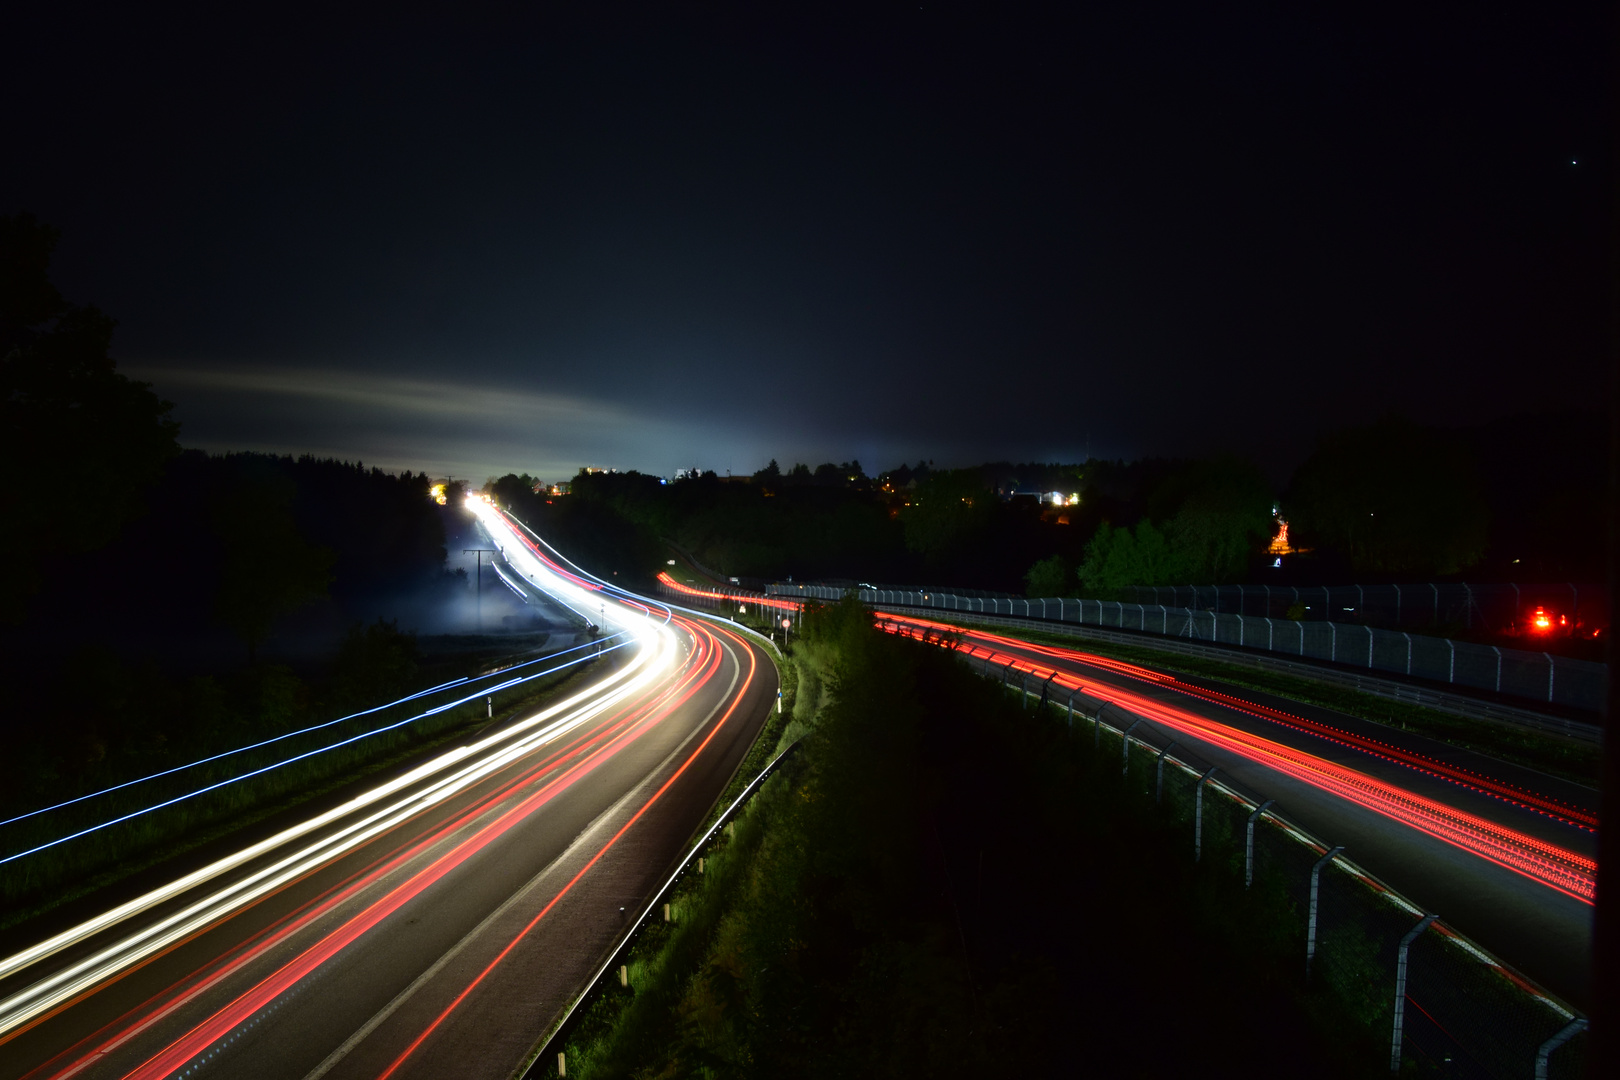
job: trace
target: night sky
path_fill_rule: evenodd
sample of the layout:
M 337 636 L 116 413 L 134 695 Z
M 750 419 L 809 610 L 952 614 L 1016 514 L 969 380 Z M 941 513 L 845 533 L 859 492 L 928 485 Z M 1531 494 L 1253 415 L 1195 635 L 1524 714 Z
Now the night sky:
M 1323 431 L 1395 411 L 1446 426 L 1590 402 L 1606 383 L 1613 87 L 1607 4 L 1407 5 L 1390 15 L 1362 5 L 1033 7 L 871 3 L 844 15 L 812 4 L 765 21 L 716 8 L 575 24 L 511 7 L 463 4 L 436 16 L 295 16 L 278 7 L 220 24 L 135 11 L 7 22 L 0 212 L 30 211 L 64 230 L 54 274 L 68 296 L 116 315 L 120 366 L 176 401 L 187 446 L 324 453 L 468 478 L 523 469 L 554 480 L 587 463 L 668 473 L 685 464 L 748 473 L 765 463 L 859 459 L 870 472 L 926 457 L 942 464 L 1235 451 L 1259 456 L 1281 480 Z

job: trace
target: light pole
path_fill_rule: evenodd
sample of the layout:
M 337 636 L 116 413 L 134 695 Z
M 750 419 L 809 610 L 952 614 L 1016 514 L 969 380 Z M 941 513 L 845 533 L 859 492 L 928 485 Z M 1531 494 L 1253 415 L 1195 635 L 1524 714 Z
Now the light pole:
M 463 549 L 463 554 L 471 553 L 475 554 L 475 562 L 476 566 L 475 575 L 475 592 L 478 628 L 482 632 L 481 605 L 481 557 L 483 553 L 494 553 L 495 549 Z

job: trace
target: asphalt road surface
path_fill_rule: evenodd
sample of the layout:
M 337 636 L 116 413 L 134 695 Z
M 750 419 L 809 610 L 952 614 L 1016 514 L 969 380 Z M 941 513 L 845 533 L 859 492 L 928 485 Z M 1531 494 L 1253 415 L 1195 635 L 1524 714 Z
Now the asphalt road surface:
M 521 714 L 305 817 L 186 868 L 190 876 L 159 884 L 127 904 L 0 961 L 0 1077 L 499 1078 L 511 1077 L 668 872 L 736 770 L 778 696 L 770 657 L 741 634 L 616 595 L 558 564 L 485 505 L 478 514 L 506 552 L 506 569 L 611 632 L 630 631 L 637 643 L 597 662 L 583 686 L 538 713 Z
M 973 627 L 949 627 L 962 635 L 964 650 L 1013 664 L 1014 681 L 1030 676 L 1034 687 L 1056 670 L 1058 688 L 1084 686 L 1091 697 L 1111 700 L 1158 729 L 1157 746 L 1174 740 L 1219 768 L 1221 775 L 1276 801 L 1287 816 L 1328 844 L 1343 844 L 1348 857 L 1578 1009 L 1588 1009 L 1591 948 L 1591 875 L 1596 853 L 1597 793 L 1579 785 L 1393 728 L 1253 691 L 1111 660 L 1079 649 L 1032 644 Z M 1348 798 L 1333 784 L 1340 773 L 1365 779 L 1379 799 Z M 879 616 L 913 632 L 949 624 L 885 611 Z M 1426 815 L 1399 821 L 1407 803 L 1418 805 Z M 1453 827 L 1452 841 L 1436 834 Z M 1295 759 L 1309 759 L 1306 767 L 1292 767 Z

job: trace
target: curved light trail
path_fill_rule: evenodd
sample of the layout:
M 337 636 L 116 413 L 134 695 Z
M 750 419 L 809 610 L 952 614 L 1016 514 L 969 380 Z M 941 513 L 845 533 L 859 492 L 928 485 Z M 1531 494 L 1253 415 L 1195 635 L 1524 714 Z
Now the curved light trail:
M 734 761 L 746 746 L 740 711 L 748 701 L 753 726 L 776 695 L 760 694 L 761 657 L 739 635 L 634 596 L 570 568 L 481 499 L 468 502 L 519 581 L 548 595 L 622 641 L 622 660 L 566 699 L 438 755 L 397 777 L 0 960 L 0 1063 L 0 1074 L 34 1078 L 216 1076 L 244 1045 L 286 1019 L 303 987 L 335 978 L 339 960 L 405 933 L 404 913 L 454 899 L 450 884 L 523 837 L 538 836 L 558 800 L 609 800 L 600 821 L 613 821 L 606 841 L 583 851 L 563 882 L 413 1036 L 371 1025 L 359 1026 L 377 1049 L 340 1047 L 316 1073 L 394 1045 L 384 1075 L 433 1067 L 416 1059 L 528 948 L 558 904 L 580 892 L 631 830 L 641 831 L 676 790 L 687 818 L 700 809 L 690 785 L 700 762 L 712 785 L 717 751 Z M 620 797 L 599 793 L 609 774 L 633 785 Z M 56 1027 L 71 1037 L 40 1058 Z M 622 763 L 653 754 L 653 773 Z M 582 970 L 598 958 L 575 947 Z M 139 982 L 141 997 L 112 989 Z M 452 964 L 429 993 L 457 975 Z M 478 925 L 499 932 L 494 913 Z M 547 933 L 571 935 L 572 924 Z
M 1110 685 L 1105 698 L 1138 715 L 1333 794 L 1590 904 L 1595 892 L 1596 860 L 1353 769 L 1148 696 Z M 879 615 L 885 630 L 928 639 L 944 647 L 955 647 L 958 634 L 968 654 L 1074 691 L 1088 690 L 1081 677 L 1054 666 L 1042 665 L 1008 651 L 1008 647 L 1093 665 L 1316 734 L 1327 735 L 1344 744 L 1399 761 L 1386 743 L 1367 748 L 1338 730 L 1227 695 L 1207 691 L 1159 673 L 1092 654 L 1033 643 L 925 619 L 885 612 Z M 1511 788 L 1511 800 L 1542 813 L 1549 799 L 1535 806 L 1529 793 Z M 1480 774 L 1456 769 L 1483 790 Z M 1431 758 L 1415 766 L 1439 774 Z M 1488 791 L 1499 796 L 1505 784 Z

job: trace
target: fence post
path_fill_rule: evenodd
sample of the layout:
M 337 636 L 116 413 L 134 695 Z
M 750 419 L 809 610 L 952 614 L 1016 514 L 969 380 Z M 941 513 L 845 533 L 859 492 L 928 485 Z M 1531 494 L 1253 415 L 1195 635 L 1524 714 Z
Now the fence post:
M 1407 647 L 1406 654 L 1406 675 L 1411 676 L 1412 656 L 1412 646 L 1411 635 L 1403 631 L 1403 637 L 1405 638 Z
M 1329 621 L 1330 633 L 1330 661 L 1336 662 L 1336 623 Z
M 1549 1060 L 1552 1053 L 1562 1045 L 1587 1028 L 1589 1022 L 1584 1018 L 1574 1018 L 1567 1025 L 1541 1045 L 1537 1053 L 1534 1069 L 1534 1077 L 1538 1080 L 1545 1080 L 1549 1075 Z
M 1491 646 L 1496 658 L 1495 687 L 1495 692 L 1500 693 L 1501 689 L 1502 657 L 1500 646 Z
M 1205 784 L 1216 770 L 1216 766 L 1212 766 L 1199 778 L 1195 791 L 1195 862 L 1201 861 L 1201 841 L 1203 796 Z
M 1026 672 L 1021 679 L 1021 691 L 1019 701 L 1021 712 L 1027 708 L 1028 688 L 1028 680 L 1029 676 Z
M 1306 977 L 1309 981 L 1316 948 L 1318 917 L 1320 874 L 1322 869 L 1345 849 L 1342 845 L 1333 847 L 1314 864 L 1310 873 L 1307 939 Z
M 1268 628 L 1268 641 L 1267 650 L 1273 652 L 1274 628 L 1272 619 L 1268 616 L 1266 620 Z
M 1128 775 L 1128 751 L 1130 732 L 1143 721 L 1139 718 L 1132 721 L 1122 734 L 1122 776 Z
M 1455 640 L 1448 638 L 1447 641 L 1449 652 L 1448 683 L 1454 682 L 1455 664 Z
M 1252 886 L 1254 863 L 1254 843 L 1255 829 L 1257 821 L 1268 808 L 1274 805 L 1274 801 L 1268 799 L 1263 802 L 1248 816 L 1246 824 L 1245 857 L 1245 888 Z
M 1173 740 L 1158 755 L 1156 761 L 1155 801 L 1160 803 L 1162 795 L 1162 785 L 1163 765 L 1166 755 L 1178 744 Z
M 1549 703 L 1554 700 L 1554 693 L 1556 666 L 1556 661 L 1550 654 L 1544 652 L 1549 664 L 1549 669 L 1547 699 Z
M 1370 671 L 1374 664 L 1374 629 L 1369 625 L 1367 626 L 1368 640 L 1368 658 L 1367 665 Z
M 1396 975 L 1390 1072 L 1398 1073 L 1401 1067 L 1405 1000 L 1409 949 L 1412 943 L 1437 919 L 1437 915 L 1430 914 L 1424 916 L 1420 922 L 1401 939 L 1397 952 Z

